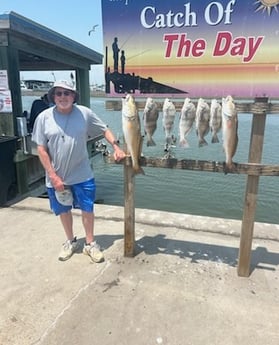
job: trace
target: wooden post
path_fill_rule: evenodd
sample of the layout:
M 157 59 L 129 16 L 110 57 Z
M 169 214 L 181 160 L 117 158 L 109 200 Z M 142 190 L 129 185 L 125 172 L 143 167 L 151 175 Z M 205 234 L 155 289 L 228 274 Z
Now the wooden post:
M 247 178 L 246 190 L 242 223 L 239 252 L 238 263 L 238 276 L 248 277 L 250 273 L 250 268 L 251 252 L 253 235 L 255 214 L 259 180 L 259 176 L 254 176 L 248 175 Z M 264 111 L 260 114 L 253 114 L 253 118 L 250 143 L 249 163 L 259 163 L 261 162 L 263 146 L 266 117 L 266 113 Z
M 135 237 L 135 207 L 134 203 L 135 185 L 135 179 L 132 167 L 131 161 L 131 157 L 127 156 L 125 160 L 124 165 L 124 199 L 125 197 L 124 204 L 124 256 L 129 257 L 134 257 Z

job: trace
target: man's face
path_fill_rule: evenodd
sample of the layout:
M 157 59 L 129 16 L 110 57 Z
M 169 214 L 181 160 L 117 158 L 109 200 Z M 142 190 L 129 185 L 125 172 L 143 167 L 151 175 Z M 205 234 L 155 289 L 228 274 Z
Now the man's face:
M 75 98 L 75 93 L 70 90 L 65 89 L 60 87 L 56 87 L 54 93 L 54 101 L 56 105 L 59 112 L 64 113 L 70 112 L 72 110 L 72 106 Z

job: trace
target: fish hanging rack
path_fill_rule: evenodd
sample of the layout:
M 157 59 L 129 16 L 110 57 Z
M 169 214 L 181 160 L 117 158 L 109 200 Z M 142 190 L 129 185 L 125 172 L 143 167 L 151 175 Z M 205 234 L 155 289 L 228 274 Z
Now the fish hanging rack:
M 157 168 L 181 169 L 219 173 L 247 174 L 247 179 L 243 210 L 237 272 L 240 277 L 248 277 L 250 274 L 250 268 L 251 254 L 256 206 L 259 182 L 260 176 L 279 176 L 279 165 L 265 165 L 261 164 L 264 140 L 266 116 L 274 114 L 279 115 L 279 102 L 270 103 L 267 97 L 258 97 L 252 102 L 235 102 L 237 111 L 243 113 L 249 113 L 253 114 L 248 163 L 234 163 L 234 169 L 230 171 L 226 170 L 224 162 L 220 162 L 201 160 L 178 160 L 174 158 L 141 157 L 139 165 Z M 125 192 L 124 199 L 124 256 L 131 257 L 135 256 L 135 205 L 134 201 L 135 187 L 135 177 L 133 171 L 130 156 L 121 162 L 124 167 L 124 188 Z M 111 163 L 115 163 L 113 157 L 107 156 L 107 162 Z M 136 103 L 139 109 L 144 106 L 143 103 Z M 183 104 L 181 101 L 176 103 L 177 108 Z
M 241 113 L 245 113 L 262 114 L 263 111 L 269 114 L 279 114 L 279 102 L 274 102 L 269 101 L 267 97 L 257 97 L 253 100 L 247 101 L 244 100 L 240 102 L 235 101 L 236 108 L 237 112 Z M 122 102 L 118 99 L 111 99 L 105 101 L 105 106 L 106 110 L 120 111 L 122 106 Z M 181 110 L 182 106 L 183 106 L 184 100 L 178 100 L 170 97 L 176 107 L 177 111 Z M 144 99 L 137 99 L 136 104 L 138 110 L 143 110 L 146 103 Z M 164 101 L 158 100 L 154 97 L 158 106 L 159 110 L 162 111 Z M 196 106 L 198 101 L 199 100 L 192 99 L 191 100 Z M 204 98 L 205 101 L 209 101 L 211 99 Z

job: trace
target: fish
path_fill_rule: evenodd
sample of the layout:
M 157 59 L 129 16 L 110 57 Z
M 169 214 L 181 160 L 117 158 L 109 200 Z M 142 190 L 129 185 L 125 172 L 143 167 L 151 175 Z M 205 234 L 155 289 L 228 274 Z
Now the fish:
M 225 154 L 225 173 L 234 168 L 234 164 L 232 160 L 236 152 L 238 143 L 238 117 L 235 105 L 233 98 L 230 95 L 225 98 L 222 98 L 222 122 L 223 142 L 223 146 Z
M 195 105 L 191 102 L 190 98 L 185 98 L 184 103 L 182 107 L 179 122 L 179 137 L 180 135 L 179 146 L 182 147 L 189 147 L 189 143 L 188 143 L 187 139 L 186 139 L 192 128 L 195 120 L 196 113 L 196 109 Z
M 163 123 L 163 127 L 165 134 L 166 142 L 169 146 L 175 142 L 175 138 L 173 134 L 172 135 L 174 123 L 175 120 L 176 110 L 174 103 L 168 98 L 165 98 L 163 105 L 163 120 L 162 118 Z
M 199 147 L 203 146 L 208 145 L 207 141 L 205 140 L 205 136 L 208 134 L 209 130 L 210 112 L 210 108 L 207 102 L 202 98 L 200 98 L 197 105 L 196 112 L 196 132 L 198 137 L 199 143 Z
M 209 124 L 212 135 L 212 139 L 211 142 L 214 143 L 219 143 L 218 132 L 221 130 L 222 126 L 222 109 L 221 105 L 216 99 L 212 99 L 210 109 L 210 120 Z
M 130 154 L 132 162 L 132 167 L 134 175 L 137 174 L 145 174 L 143 170 L 140 165 L 139 161 L 141 156 L 142 145 L 141 126 L 138 111 L 135 100 L 133 96 L 129 94 L 122 98 L 122 126 L 124 138 L 127 148 L 127 153 Z
M 146 101 L 145 107 L 143 113 L 143 122 L 145 135 L 147 136 L 147 140 L 146 145 L 149 146 L 156 146 L 156 144 L 154 140 L 153 139 L 153 135 L 155 131 L 157 128 L 157 122 L 159 114 L 159 109 L 157 103 L 150 97 L 148 97 Z

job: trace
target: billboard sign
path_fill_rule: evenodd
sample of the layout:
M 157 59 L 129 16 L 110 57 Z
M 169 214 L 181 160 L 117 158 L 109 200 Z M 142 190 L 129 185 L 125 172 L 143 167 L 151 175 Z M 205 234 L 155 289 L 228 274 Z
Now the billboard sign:
M 105 68 L 106 92 L 110 95 L 132 92 L 139 96 L 149 94 L 186 94 L 190 97 L 220 97 L 230 94 L 235 97 L 248 98 L 265 96 L 279 98 L 279 0 L 251 0 L 187 1 L 177 0 L 173 1 L 163 0 L 102 0 L 102 12 L 105 53 Z

